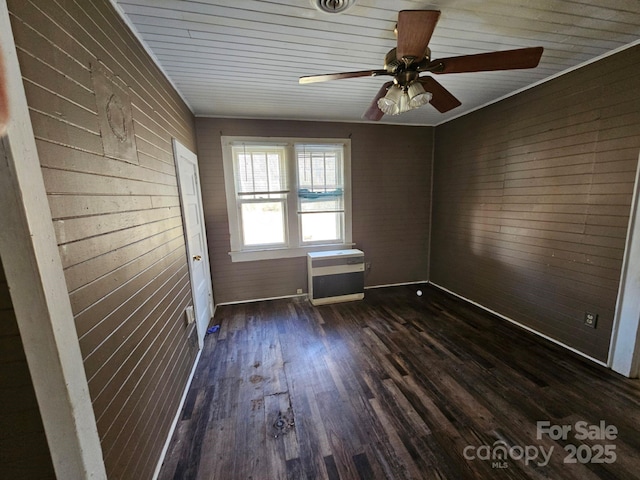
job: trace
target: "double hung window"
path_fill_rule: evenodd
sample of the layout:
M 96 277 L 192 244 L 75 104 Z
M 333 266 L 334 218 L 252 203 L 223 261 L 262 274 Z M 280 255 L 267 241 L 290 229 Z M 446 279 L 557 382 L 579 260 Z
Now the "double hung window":
M 277 146 L 243 146 L 233 146 L 236 198 L 240 221 L 241 243 L 247 247 L 257 247 L 282 246 L 286 244 L 286 200 L 289 192 L 286 175 L 285 154 L 284 148 Z
M 350 152 L 350 141 L 343 139 L 338 140 L 224 137 L 222 139 L 227 205 L 231 238 L 231 254 L 234 261 L 240 261 L 301 256 L 312 250 L 342 248 L 351 246 Z

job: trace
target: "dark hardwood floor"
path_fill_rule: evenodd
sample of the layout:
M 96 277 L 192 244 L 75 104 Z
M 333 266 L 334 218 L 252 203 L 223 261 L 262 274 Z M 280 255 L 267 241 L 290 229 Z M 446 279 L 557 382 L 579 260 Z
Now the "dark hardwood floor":
M 278 300 L 218 307 L 214 321 L 222 326 L 217 333 L 209 335 L 159 479 L 333 479 L 526 479 L 640 479 L 640 381 L 624 378 L 432 287 L 407 286 L 368 290 L 364 301 L 314 307 L 304 299 Z M 419 287 L 425 294 L 416 296 Z

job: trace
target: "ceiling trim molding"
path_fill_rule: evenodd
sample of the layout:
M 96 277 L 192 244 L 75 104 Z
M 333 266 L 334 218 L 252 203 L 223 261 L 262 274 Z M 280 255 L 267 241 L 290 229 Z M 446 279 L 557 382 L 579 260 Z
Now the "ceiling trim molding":
M 275 121 L 286 121 L 309 122 L 335 123 L 354 124 L 386 125 L 393 126 L 416 127 L 420 128 L 429 127 L 434 127 L 437 125 L 431 124 L 404 123 L 398 122 L 393 123 L 381 121 L 357 120 L 316 119 L 284 118 L 245 116 L 218 115 L 204 114 L 195 114 L 196 118 L 226 119 L 235 120 L 252 120 Z
M 117 2 L 117 0 L 108 0 L 118 15 L 140 43 L 142 47 L 165 78 L 170 84 L 191 112 L 195 113 L 193 108 L 184 96 L 167 73 L 156 56 L 152 51 L 134 25 L 130 20 L 126 13 Z

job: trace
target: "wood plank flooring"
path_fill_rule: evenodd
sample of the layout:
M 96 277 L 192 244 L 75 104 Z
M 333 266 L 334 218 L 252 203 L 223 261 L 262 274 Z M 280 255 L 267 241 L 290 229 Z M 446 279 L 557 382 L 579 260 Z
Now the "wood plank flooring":
M 368 290 L 364 301 L 313 307 L 306 299 L 288 299 L 218 307 L 214 321 L 222 328 L 206 338 L 205 347 L 159 478 L 167 479 L 331 479 L 620 479 L 640 478 L 640 381 L 626 379 L 430 286 L 410 286 Z M 594 437 L 602 422 L 617 429 L 614 439 L 609 426 L 609 439 L 580 438 L 585 427 Z M 547 421 L 550 429 L 538 432 L 537 422 Z M 565 437 L 553 434 L 568 427 Z

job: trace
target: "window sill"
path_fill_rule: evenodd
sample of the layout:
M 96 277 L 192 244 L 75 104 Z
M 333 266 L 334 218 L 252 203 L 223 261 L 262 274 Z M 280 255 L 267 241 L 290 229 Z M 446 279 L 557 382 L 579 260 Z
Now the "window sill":
M 302 257 L 306 256 L 310 252 L 337 250 L 354 248 L 355 243 L 338 243 L 334 244 L 311 245 L 297 248 L 285 248 L 258 250 L 242 251 L 235 251 L 229 252 L 233 262 L 243 262 L 265 260 Z

